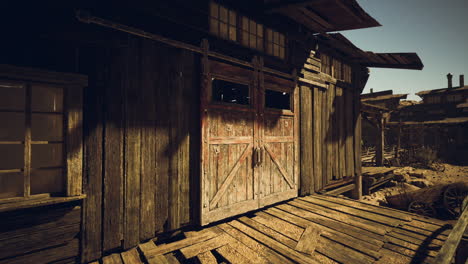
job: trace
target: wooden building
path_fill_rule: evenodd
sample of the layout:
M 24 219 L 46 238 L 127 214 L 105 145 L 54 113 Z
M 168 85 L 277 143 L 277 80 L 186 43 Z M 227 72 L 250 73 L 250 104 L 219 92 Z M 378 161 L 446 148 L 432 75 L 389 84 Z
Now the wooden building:
M 71 263 L 92 261 L 112 252 L 133 247 L 141 241 L 171 233 L 190 226 L 203 225 L 301 195 L 307 195 L 339 184 L 352 183 L 344 191 L 354 190 L 354 197 L 360 197 L 360 161 L 361 137 L 359 96 L 368 78 L 368 67 L 421 68 L 422 64 L 415 53 L 378 54 L 361 51 L 340 34 L 330 32 L 379 26 L 355 1 L 285 1 L 134 1 L 126 3 L 117 1 L 44 2 L 17 1 L 8 3 L 1 11 L 3 40 L 0 51 L 0 231 L 0 263 Z
M 384 158 L 392 156 L 392 151 L 385 137 L 386 123 L 390 121 L 390 115 L 394 112 L 398 111 L 401 99 L 406 99 L 407 94 L 393 94 L 393 90 L 389 90 L 374 92 L 372 88 L 369 94 L 361 94 L 361 111 L 363 115 L 362 122 L 362 138 L 363 150 L 362 161 L 372 164 L 383 165 L 384 161 Z
M 459 79 L 460 81 L 458 86 L 454 86 L 452 82 L 452 76 L 449 72 L 447 76 L 447 88 L 436 89 L 418 92 L 417 95 L 423 99 L 421 103 L 413 105 L 402 107 L 399 112 L 393 115 L 389 124 L 394 128 L 392 132 L 393 138 L 397 138 L 399 134 L 397 130 L 402 130 L 401 137 L 401 141 L 404 147 L 424 146 L 433 149 L 438 152 L 438 157 L 443 160 L 451 162 L 466 164 L 468 155 L 468 139 L 466 136 L 468 133 L 468 87 L 464 83 L 464 75 L 460 75 Z

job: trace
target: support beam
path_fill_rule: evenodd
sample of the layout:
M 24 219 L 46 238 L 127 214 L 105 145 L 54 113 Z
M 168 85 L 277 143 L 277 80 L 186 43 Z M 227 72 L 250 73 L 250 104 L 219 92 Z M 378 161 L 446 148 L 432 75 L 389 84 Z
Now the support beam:
M 383 166 L 384 148 L 384 132 L 385 128 L 384 123 L 384 119 L 382 115 L 380 115 L 379 118 L 379 123 L 377 127 L 379 131 L 378 131 L 376 143 L 376 166 Z

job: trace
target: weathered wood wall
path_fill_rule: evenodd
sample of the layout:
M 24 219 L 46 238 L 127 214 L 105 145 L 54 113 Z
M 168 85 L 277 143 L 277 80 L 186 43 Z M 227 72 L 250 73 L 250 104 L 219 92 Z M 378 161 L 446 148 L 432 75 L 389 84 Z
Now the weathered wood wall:
M 79 242 L 81 215 L 81 208 L 77 202 L 71 204 L 57 205 L 0 213 L 1 224 L 0 227 L 0 264 L 44 263 L 72 263 L 77 261 L 79 256 Z
M 305 195 L 319 191 L 328 185 L 358 175 L 360 170 L 360 129 L 359 96 L 361 89 L 360 76 L 361 72 L 357 70 L 352 79 L 352 83 L 345 83 L 328 78 L 326 81 L 320 71 L 320 60 L 313 55 L 307 61 L 302 71 L 304 77 L 310 84 L 304 82 L 300 87 L 301 95 L 301 195 Z
M 194 222 L 196 210 L 190 206 L 196 204 L 198 189 L 192 187 L 199 180 L 199 75 L 198 58 L 191 52 L 164 46 L 148 40 L 130 38 L 124 47 L 106 48 L 90 48 L 80 52 L 80 66 L 89 72 L 90 86 L 85 93 L 84 119 L 86 120 L 85 129 L 85 192 L 88 196 L 84 204 L 83 213 L 83 261 L 98 259 L 104 253 L 121 247 L 128 248 L 135 246 L 138 242 L 152 238 L 157 234 L 178 229 Z

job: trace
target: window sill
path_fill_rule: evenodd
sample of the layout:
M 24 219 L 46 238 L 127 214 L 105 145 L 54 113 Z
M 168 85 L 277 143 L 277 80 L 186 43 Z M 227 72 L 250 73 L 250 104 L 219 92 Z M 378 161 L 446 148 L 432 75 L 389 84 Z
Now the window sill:
M 82 200 L 86 198 L 86 195 L 78 195 L 80 196 L 60 197 L 52 197 L 40 199 L 34 199 L 23 201 L 0 204 L 0 213 L 5 212 L 36 207 L 44 206 L 63 203 L 72 202 Z

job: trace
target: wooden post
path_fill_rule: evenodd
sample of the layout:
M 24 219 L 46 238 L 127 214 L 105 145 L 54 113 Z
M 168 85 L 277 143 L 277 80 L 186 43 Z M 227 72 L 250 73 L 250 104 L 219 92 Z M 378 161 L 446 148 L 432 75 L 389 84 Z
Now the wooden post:
M 377 128 L 379 129 L 377 136 L 376 145 L 376 166 L 383 166 L 384 148 L 384 119 L 382 114 L 380 114 L 378 118 L 379 118 L 378 124 Z
M 401 147 L 401 118 L 399 121 L 397 133 L 397 145 L 395 151 L 395 158 L 398 162 L 399 155 L 399 151 Z

